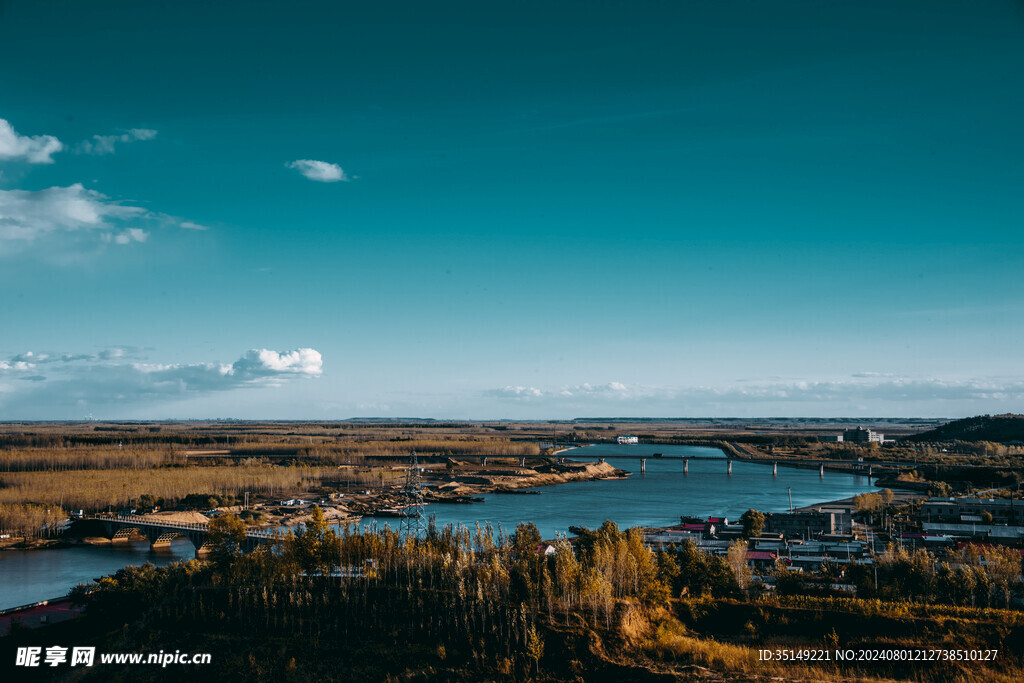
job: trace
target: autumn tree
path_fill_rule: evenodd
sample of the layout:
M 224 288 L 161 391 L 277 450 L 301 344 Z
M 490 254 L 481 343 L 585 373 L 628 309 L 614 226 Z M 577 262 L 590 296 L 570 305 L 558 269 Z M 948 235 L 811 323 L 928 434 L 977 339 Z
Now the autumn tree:
M 740 589 L 745 591 L 748 587 L 751 581 L 751 571 L 748 565 L 748 551 L 747 542 L 738 540 L 729 545 L 727 556 L 727 561 L 735 576 L 736 582 Z
M 736 581 L 732 571 L 724 558 L 707 553 L 697 547 L 692 541 L 686 540 L 680 544 L 676 558 L 680 571 L 674 591 L 677 594 L 684 592 L 700 595 L 722 596 L 734 592 L 736 588 Z
M 226 513 L 213 518 L 208 524 L 209 533 L 207 539 L 207 543 L 211 548 L 210 557 L 219 572 L 225 572 L 241 553 L 246 536 L 245 525 L 235 514 Z
M 528 658 L 533 661 L 535 670 L 538 675 L 540 674 L 539 663 L 544 651 L 544 643 L 543 639 L 532 623 L 527 630 L 527 642 L 526 649 Z
M 961 556 L 964 564 L 973 567 L 978 579 L 977 583 L 984 587 L 986 600 L 991 604 L 995 603 L 992 599 L 995 594 L 1001 595 L 1003 605 L 1009 607 L 1012 593 L 1021 580 L 1022 558 L 1018 551 L 1012 548 L 997 546 L 984 546 L 971 544 L 962 549 Z
M 299 530 L 288 537 L 285 543 L 285 553 L 304 573 L 311 575 L 328 575 L 332 569 L 338 566 L 340 555 L 341 544 L 335 532 L 329 529 L 319 505 L 314 505 L 310 520 Z
M 540 532 L 533 523 L 519 523 L 511 539 L 511 566 L 510 570 L 513 594 L 520 601 L 534 603 L 539 597 L 538 593 L 544 557 L 539 551 L 541 540 Z
M 740 520 L 743 527 L 743 532 L 744 538 L 748 538 L 760 536 L 764 529 L 766 520 L 764 513 L 753 509 L 749 509 L 741 515 Z

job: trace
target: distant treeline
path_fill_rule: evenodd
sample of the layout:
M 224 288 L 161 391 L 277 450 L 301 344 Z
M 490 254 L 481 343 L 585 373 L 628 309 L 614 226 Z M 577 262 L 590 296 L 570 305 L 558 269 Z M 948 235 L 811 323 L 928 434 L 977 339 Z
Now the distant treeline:
M 126 506 L 146 495 L 174 503 L 197 491 L 208 491 L 219 494 L 234 494 L 246 491 L 255 493 L 274 494 L 317 486 L 325 478 L 339 476 L 336 468 L 301 467 L 284 467 L 241 464 L 233 466 L 178 468 L 86 470 L 45 472 L 13 472 L 0 474 L 0 504 L 33 503 L 94 511 Z
M 66 448 L 85 445 L 101 446 L 118 445 L 149 445 L 170 444 L 193 445 L 211 445 L 231 443 L 232 436 L 222 435 L 177 434 L 146 434 L 134 432 L 119 432 L 112 434 L 108 433 L 100 434 L 73 433 L 67 434 L 20 434 L 0 433 L 0 450 L 14 448 Z M 236 443 L 238 437 L 234 437 Z
M 408 456 L 414 451 L 421 455 L 464 456 L 533 457 L 541 455 L 540 447 L 534 443 L 513 442 L 502 439 L 475 439 L 469 438 L 437 439 L 394 438 L 387 440 L 345 441 L 329 442 L 306 446 L 268 444 L 236 447 L 230 449 L 232 456 L 255 456 L 308 458 L 323 464 L 349 464 L 361 462 L 367 456 Z
M 171 465 L 180 465 L 186 462 L 185 455 L 168 447 L 149 449 L 130 448 L 89 447 L 79 446 L 66 448 L 56 447 L 0 450 L 0 472 L 35 471 L 50 471 L 96 469 L 149 468 Z
M 66 520 L 67 514 L 63 509 L 55 505 L 9 504 L 0 504 L 0 533 L 22 537 L 33 538 L 56 533 L 58 524 Z

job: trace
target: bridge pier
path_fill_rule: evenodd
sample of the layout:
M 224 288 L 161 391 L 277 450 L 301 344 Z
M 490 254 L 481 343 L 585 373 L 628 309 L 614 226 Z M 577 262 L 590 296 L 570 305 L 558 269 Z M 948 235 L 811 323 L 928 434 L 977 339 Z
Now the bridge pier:
M 688 469 L 689 459 L 684 459 L 684 465 L 683 472 L 684 474 L 688 474 Z
M 732 475 L 733 465 L 733 461 L 730 459 L 728 462 L 728 468 L 727 472 L 730 476 Z
M 646 458 L 641 458 L 641 472 L 644 473 L 646 468 Z
M 777 476 L 777 468 L 778 466 L 777 461 L 773 463 L 773 476 Z

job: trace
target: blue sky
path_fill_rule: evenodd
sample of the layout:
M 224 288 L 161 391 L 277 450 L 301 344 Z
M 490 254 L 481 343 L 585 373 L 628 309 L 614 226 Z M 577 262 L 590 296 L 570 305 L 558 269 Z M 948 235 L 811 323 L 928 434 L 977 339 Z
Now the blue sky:
M 320 3 L 96 2 L 86 6 L 13 0 L 0 4 L 0 383 L 0 419 L 241 417 L 314 419 L 378 416 L 557 418 L 592 416 L 945 416 L 1021 410 L 1024 388 L 1020 343 L 1024 329 L 1024 192 L 1024 11 L 1017 2 L 800 2 Z

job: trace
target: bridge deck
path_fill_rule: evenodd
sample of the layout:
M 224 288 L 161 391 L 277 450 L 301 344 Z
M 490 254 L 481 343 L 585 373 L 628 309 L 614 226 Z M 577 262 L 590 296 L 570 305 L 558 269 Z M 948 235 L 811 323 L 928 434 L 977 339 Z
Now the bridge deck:
M 185 523 L 165 522 L 142 516 L 130 515 L 128 516 L 104 517 L 97 516 L 85 518 L 87 520 L 119 525 L 123 527 L 146 527 L 169 531 L 209 533 L 209 525 L 205 523 Z M 247 538 L 262 539 L 274 537 L 274 532 L 263 530 L 246 531 Z

